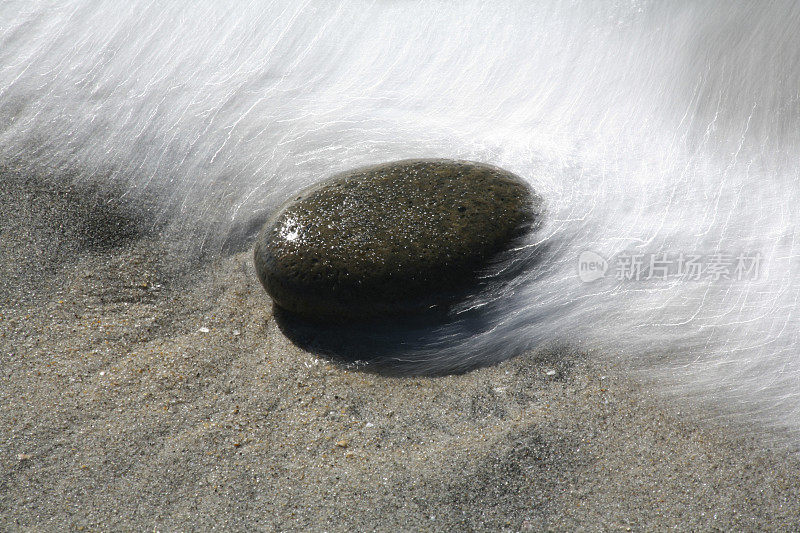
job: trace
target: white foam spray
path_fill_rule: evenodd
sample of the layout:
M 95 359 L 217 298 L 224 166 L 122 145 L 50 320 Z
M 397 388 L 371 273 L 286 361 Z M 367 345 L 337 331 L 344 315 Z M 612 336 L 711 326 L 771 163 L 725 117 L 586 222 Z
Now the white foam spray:
M 263 215 L 294 191 L 338 171 L 365 164 L 410 157 L 448 157 L 493 163 L 523 176 L 547 201 L 548 219 L 534 240 L 547 245 L 544 261 L 495 298 L 487 327 L 464 339 L 444 332 L 421 353 L 429 366 L 446 368 L 466 359 L 497 360 L 528 347 L 564 342 L 602 357 L 616 357 L 661 376 L 666 387 L 721 401 L 741 412 L 758 412 L 760 421 L 800 430 L 800 378 L 797 253 L 800 127 L 800 7 L 797 3 L 617 1 L 601 2 L 253 2 L 243 6 L 225 2 L 5 2 L 0 5 L 0 157 L 4 163 L 47 172 L 78 172 L 78 178 L 122 182 L 131 195 L 154 190 L 163 198 L 165 215 L 173 220 L 169 237 L 191 250 L 219 251 L 230 233 Z M 689 255 L 696 255 L 702 274 L 697 280 L 649 268 L 664 252 L 672 270 L 685 267 Z M 758 260 L 757 272 L 735 276 L 739 257 Z M 643 261 L 640 273 L 627 268 L 628 258 Z

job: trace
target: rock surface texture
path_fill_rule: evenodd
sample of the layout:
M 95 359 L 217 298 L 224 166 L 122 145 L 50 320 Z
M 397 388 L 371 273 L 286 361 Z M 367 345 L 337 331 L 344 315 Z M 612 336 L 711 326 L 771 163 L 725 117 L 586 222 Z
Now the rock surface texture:
M 497 167 L 472 162 L 445 160 L 404 160 L 350 171 L 297 194 L 271 217 L 257 238 L 254 254 L 256 270 L 260 280 L 278 307 L 295 314 L 312 318 L 354 319 L 413 313 L 448 305 L 474 280 L 477 272 L 533 226 L 539 217 L 541 201 L 520 178 Z

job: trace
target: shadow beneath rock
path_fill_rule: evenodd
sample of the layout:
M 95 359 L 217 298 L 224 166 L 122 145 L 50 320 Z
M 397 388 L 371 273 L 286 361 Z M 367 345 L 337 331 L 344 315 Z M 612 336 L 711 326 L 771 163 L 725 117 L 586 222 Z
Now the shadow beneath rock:
M 506 330 L 497 333 L 497 326 L 506 316 L 509 301 L 526 282 L 535 277 L 535 267 L 546 254 L 547 248 L 544 244 L 507 252 L 469 288 L 447 309 L 435 309 L 414 315 L 360 320 L 322 321 L 296 315 L 274 305 L 274 317 L 283 334 L 300 348 L 350 368 L 389 375 L 426 375 L 431 376 L 464 373 L 480 367 L 489 366 L 522 353 L 532 347 L 519 338 L 506 342 L 514 332 Z

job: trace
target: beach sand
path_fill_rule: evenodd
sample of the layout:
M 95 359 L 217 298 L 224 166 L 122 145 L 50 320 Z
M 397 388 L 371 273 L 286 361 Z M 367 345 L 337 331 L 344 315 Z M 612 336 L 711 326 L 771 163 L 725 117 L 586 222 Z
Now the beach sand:
M 761 429 L 730 422 L 687 400 L 668 398 L 609 354 L 584 354 L 568 348 L 538 350 L 488 368 L 454 376 L 398 378 L 343 367 L 298 348 L 285 337 L 273 319 L 271 302 L 255 277 L 248 249 L 203 261 L 182 262 L 147 220 L 147 211 L 80 188 L 64 187 L 7 172 L 0 177 L 0 356 L 3 360 L 0 375 L 0 530 L 190 530 L 195 529 L 356 531 L 721 530 L 800 531 L 800 460 Z

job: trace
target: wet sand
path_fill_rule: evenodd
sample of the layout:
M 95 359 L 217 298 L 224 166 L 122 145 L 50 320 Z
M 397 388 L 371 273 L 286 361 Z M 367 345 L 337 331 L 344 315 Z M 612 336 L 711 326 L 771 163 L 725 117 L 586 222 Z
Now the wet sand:
M 183 530 L 221 528 L 236 530 L 394 531 L 683 530 L 800 530 L 800 460 L 763 430 L 717 417 L 687 400 L 666 399 L 609 354 L 584 354 L 569 348 L 544 349 L 462 375 L 427 378 L 398 378 L 345 368 L 296 347 L 282 333 L 272 315 L 271 303 L 256 279 L 248 249 L 202 262 L 181 262 L 138 207 L 6 172 L 0 178 L 0 358 L 0 425 L 0 530 Z

